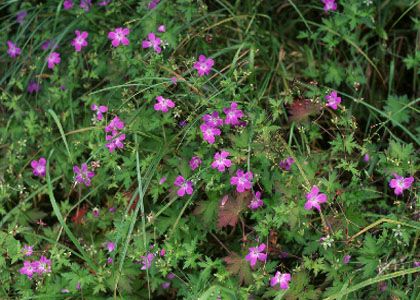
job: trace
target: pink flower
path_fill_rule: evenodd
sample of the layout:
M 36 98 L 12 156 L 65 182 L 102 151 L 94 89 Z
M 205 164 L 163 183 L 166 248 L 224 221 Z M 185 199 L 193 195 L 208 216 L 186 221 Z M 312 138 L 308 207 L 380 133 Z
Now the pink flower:
M 288 273 L 283 273 L 283 274 L 278 271 L 277 271 L 275 275 L 275 276 L 270 279 L 270 283 L 271 287 L 275 287 L 275 286 L 279 285 L 281 290 L 282 289 L 285 290 L 289 288 L 289 283 L 291 279 L 291 275 Z
M 334 110 L 336 110 L 338 109 L 338 105 L 341 103 L 341 97 L 338 96 L 336 91 L 332 91 L 329 95 L 325 96 L 325 98 L 328 102 L 326 105 Z
M 53 69 L 55 65 L 59 64 L 61 61 L 60 54 L 56 52 L 52 52 L 47 58 L 48 66 L 49 69 Z
M 161 285 L 162 288 L 164 289 L 168 289 L 169 288 L 171 283 L 169 282 L 163 282 Z
M 44 177 L 46 173 L 46 159 L 43 157 L 41 157 L 38 161 L 36 160 L 31 161 L 31 166 L 33 169 L 33 174 L 36 176 L 40 177 Z
M 294 162 L 294 159 L 291 157 L 289 157 L 285 159 L 279 163 L 280 168 L 284 170 L 285 171 L 289 171 Z
M 157 111 L 168 112 L 168 108 L 174 108 L 175 106 L 175 104 L 171 99 L 167 98 L 168 99 L 161 97 L 163 96 L 157 96 L 156 99 L 159 102 L 154 105 L 154 109 Z
M 162 32 L 162 33 L 166 31 L 166 29 L 165 25 L 161 24 L 163 25 L 158 26 L 158 30 L 157 28 L 158 32 Z
M 236 175 L 230 179 L 230 184 L 232 185 L 236 185 L 236 190 L 241 193 L 247 190 L 251 189 L 252 183 L 251 185 L 251 181 L 253 178 L 253 173 L 249 171 L 245 173 L 244 172 L 243 170 L 237 170 Z
M 348 264 L 351 258 L 351 256 L 349 255 L 345 255 L 343 258 L 343 264 Z
M 129 41 L 127 37 L 126 37 L 130 32 L 131 31 L 127 28 L 123 28 L 119 27 L 120 28 L 116 28 L 115 31 L 112 32 L 112 31 L 108 33 L 108 38 L 112 40 L 112 46 L 115 47 L 119 46 L 120 44 L 123 45 L 129 45 Z
M 96 111 L 97 119 L 99 121 L 101 121 L 103 118 L 103 113 L 104 113 L 108 111 L 108 107 L 106 106 L 97 106 L 96 104 L 92 104 L 91 106 L 91 110 Z
M 216 134 L 218 137 L 221 133 L 220 129 L 210 126 L 206 124 L 201 124 L 200 126 L 200 130 L 201 130 L 203 135 L 203 139 L 209 143 L 212 144 L 215 142 L 215 138 Z
M 189 162 L 190 169 L 194 171 L 196 169 L 201 165 L 202 161 L 198 156 L 194 156 L 194 158 L 193 156 Z
M 178 176 L 175 181 L 174 184 L 176 186 L 180 187 L 177 192 L 177 195 L 181 197 L 182 197 L 186 194 L 191 195 L 193 191 L 193 186 L 192 181 L 186 181 L 183 176 Z
M 161 0 L 154 0 L 150 1 L 148 5 L 148 9 L 153 10 L 151 9 L 155 9 L 157 5 L 160 1 Z
M 223 119 L 220 118 L 218 112 L 216 111 L 211 114 L 207 114 L 202 117 L 204 118 L 202 118 L 205 123 L 206 124 L 212 127 L 219 127 L 223 125 Z
M 238 106 L 236 102 L 232 102 L 230 108 L 224 108 L 223 110 L 226 115 L 225 124 L 235 125 L 239 125 L 240 124 L 239 119 L 243 117 L 243 114 L 242 110 L 237 109 L 237 105 Z
M 17 23 L 22 24 L 27 15 L 27 11 L 23 10 L 24 11 L 19 11 L 16 16 L 16 21 Z
M 398 175 L 398 174 L 395 173 L 393 174 L 395 178 L 390 180 L 389 185 L 390 187 L 394 189 L 394 194 L 398 196 L 402 194 L 404 190 L 409 189 L 414 181 L 414 177 L 411 176 L 406 178 L 403 177 Z
M 88 36 L 88 32 L 84 31 L 81 34 L 79 30 L 75 30 L 76 38 L 72 40 L 71 45 L 75 47 L 75 51 L 78 52 L 80 52 L 82 48 L 88 45 L 88 43 L 86 40 Z
M 149 252 L 145 256 L 141 256 L 142 261 L 142 265 L 141 270 L 145 270 L 150 268 L 154 259 L 154 254 Z
M 93 217 L 98 218 L 100 214 L 100 210 L 99 209 L 95 207 L 92 211 L 92 213 Z
M 161 39 L 156 37 L 154 33 L 153 32 L 148 34 L 148 41 L 147 39 L 142 41 L 142 48 L 148 48 L 153 47 L 156 53 L 161 53 L 161 46 L 160 48 L 161 43 Z
M 73 8 L 73 1 L 71 0 L 65 0 L 63 3 L 64 10 L 71 10 L 69 9 Z
M 261 198 L 261 194 L 260 192 L 256 192 L 255 195 L 248 206 L 251 210 L 255 210 L 264 205 L 264 203 L 262 199 Z
M 166 177 L 162 177 L 159 181 L 159 185 L 162 185 L 165 181 L 166 183 L 167 178 Z
M 123 141 L 125 140 L 126 136 L 125 134 L 118 134 L 118 133 L 114 135 L 106 135 L 106 141 L 111 141 L 105 145 L 108 149 L 111 154 L 115 149 L 123 149 L 124 147 Z
M 176 85 L 177 83 L 177 78 L 175 77 L 171 77 L 170 79 L 172 83 L 172 84 Z
M 81 0 L 79 5 L 80 7 L 81 8 L 85 10 L 85 12 L 89 12 L 92 5 L 92 1 L 90 0 Z
M 369 162 L 370 158 L 369 154 L 365 154 L 363 158 L 364 162 Z
M 214 161 L 212 162 L 211 167 L 214 169 L 218 169 L 219 172 L 224 172 L 225 170 L 225 168 L 229 168 L 231 165 L 231 160 L 226 158 L 230 155 L 230 153 L 226 151 L 223 151 L 215 153 L 214 157 Z
M 335 3 L 335 0 L 320 0 L 323 2 L 324 6 L 324 11 L 327 12 L 331 10 L 331 11 L 335 11 L 337 8 L 337 3 Z
M 327 196 L 324 194 L 323 193 L 319 194 L 319 189 L 318 187 L 314 185 L 309 193 L 306 194 L 306 197 L 307 201 L 304 206 L 305 210 L 312 210 L 310 209 L 315 208 L 319 211 L 321 210 L 320 205 L 321 203 L 325 203 L 327 200 Z
M 35 93 L 40 92 L 38 91 L 42 88 L 41 87 L 37 82 L 32 80 L 32 81 L 29 82 L 27 89 L 28 93 L 32 94 Z
M 105 132 L 112 132 L 112 134 L 113 136 L 117 134 L 118 132 L 118 130 L 122 130 L 124 127 L 125 126 L 123 121 L 120 120 L 118 116 L 115 116 L 111 121 L 105 128 Z
M 250 266 L 253 268 L 256 265 L 257 261 L 258 260 L 262 262 L 265 262 L 267 257 L 267 254 L 262 252 L 265 250 L 266 246 L 264 243 L 257 247 L 253 247 L 249 248 L 249 252 L 246 256 L 245 259 L 250 262 Z
M 14 44 L 11 40 L 7 41 L 8 48 L 7 52 L 11 58 L 14 58 L 20 55 L 21 53 L 21 49 Z
M 75 172 L 75 177 L 76 183 L 82 183 L 86 185 L 84 186 L 90 186 L 91 184 L 91 178 L 94 177 L 95 173 L 93 171 L 89 171 L 86 163 L 83 163 L 80 169 L 76 164 L 73 168 L 74 174 Z
M 106 247 L 109 253 L 115 250 L 115 243 L 111 242 L 107 242 L 106 245 Z
M 51 260 L 47 259 L 45 256 L 41 256 L 39 260 L 36 265 L 36 271 L 38 274 L 49 273 L 51 272 Z M 36 263 L 36 262 L 37 261 L 33 262 Z
M 108 257 L 107 260 L 107 264 L 109 265 L 113 263 L 113 259 L 110 257 Z
M 102 0 L 104 1 L 100 1 L 98 4 L 98 5 L 104 7 L 102 6 L 106 6 L 113 0 Z
M 28 245 L 24 245 L 24 246 L 21 251 L 24 256 L 31 256 L 33 253 L 33 247 Z
M 198 75 L 201 77 L 202 76 L 207 75 L 210 73 L 211 69 L 214 64 L 214 60 L 210 58 L 207 58 L 203 55 L 199 55 L 199 59 L 198 61 L 194 63 L 194 68 L 198 71 Z
M 32 262 L 28 261 L 24 261 L 24 266 L 19 270 L 20 274 L 26 275 L 27 277 L 31 279 L 36 271 L 35 267 L 36 267 Z

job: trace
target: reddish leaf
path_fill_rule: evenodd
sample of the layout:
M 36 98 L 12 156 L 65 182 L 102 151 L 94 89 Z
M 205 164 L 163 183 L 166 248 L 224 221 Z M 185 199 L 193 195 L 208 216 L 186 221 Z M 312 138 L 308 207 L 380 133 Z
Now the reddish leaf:
M 320 111 L 320 105 L 308 99 L 295 99 L 292 104 L 289 105 L 288 110 L 291 116 L 290 119 L 294 121 L 302 121 L 306 119 L 311 115 L 315 114 Z
M 82 207 L 77 209 L 76 213 L 71 217 L 72 222 L 76 224 L 81 224 L 83 221 L 83 219 L 86 214 L 88 210 L 87 204 Z
M 252 192 L 244 192 L 242 193 L 238 193 L 236 197 L 224 196 L 221 201 L 219 208 L 219 214 L 217 227 L 220 229 L 229 225 L 233 227 L 237 224 L 240 213 L 246 208 L 249 203 L 252 196 Z
M 237 254 L 233 252 L 228 256 L 224 258 L 224 259 L 227 264 L 227 269 L 231 274 L 239 276 L 239 280 L 241 285 L 244 283 L 249 284 L 253 282 L 252 271 L 250 267 L 250 265 L 248 261 L 246 261 L 244 257 L 241 257 Z

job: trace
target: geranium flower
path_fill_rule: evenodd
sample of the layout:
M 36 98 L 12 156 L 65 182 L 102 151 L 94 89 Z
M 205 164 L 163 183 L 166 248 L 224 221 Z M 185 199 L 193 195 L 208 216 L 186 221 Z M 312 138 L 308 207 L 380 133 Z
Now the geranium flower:
M 226 124 L 235 125 L 240 125 L 239 118 L 242 118 L 244 114 L 243 114 L 242 110 L 236 108 L 238 106 L 236 102 L 232 102 L 230 108 L 223 108 L 224 113 L 226 114 L 225 123 Z
M 214 60 L 210 58 L 207 58 L 203 55 L 199 55 L 199 59 L 194 64 L 194 68 L 198 71 L 198 75 L 201 77 L 202 76 L 207 75 L 210 73 L 211 69 L 214 64 Z
M 38 161 L 36 160 L 31 161 L 31 166 L 33 169 L 33 174 L 36 176 L 40 177 L 44 177 L 46 173 L 46 159 L 43 157 L 41 157 Z
M 92 1 L 90 0 L 81 0 L 79 5 L 80 7 L 81 8 L 85 10 L 85 12 L 89 12 L 92 5 Z
M 291 279 L 291 275 L 288 273 L 283 273 L 283 274 L 278 271 L 277 271 L 275 275 L 275 276 L 270 279 L 270 286 L 273 287 L 279 285 L 281 290 L 282 289 L 285 290 L 289 288 L 289 283 Z
M 72 0 L 65 0 L 63 3 L 64 10 L 69 10 L 73 8 L 73 4 L 74 5 Z
M 101 121 L 103 118 L 103 113 L 107 112 L 108 111 L 108 107 L 106 106 L 99 106 L 95 104 L 92 104 L 91 106 L 91 110 L 96 111 L 97 119 L 99 121 Z
M 230 180 L 231 185 L 236 185 L 236 190 L 241 193 L 247 190 L 251 189 L 252 183 L 251 185 L 251 181 L 253 178 L 253 173 L 249 171 L 245 173 L 244 172 L 243 170 L 237 170 L 236 175 L 237 176 L 232 177 Z
M 265 250 L 266 246 L 264 243 L 257 247 L 253 247 L 249 248 L 249 252 L 246 256 L 245 259 L 250 262 L 250 266 L 253 268 L 256 264 L 258 260 L 262 262 L 265 262 L 267 258 L 267 254 L 262 252 Z
M 39 92 L 41 88 L 41 87 L 36 81 L 32 80 L 31 80 L 28 85 L 27 89 L 28 93 L 32 94 L 35 93 Z
M 19 11 L 16 16 L 16 21 L 17 23 L 22 24 L 27 15 L 27 11 L 23 10 L 24 11 Z
M 182 197 L 186 194 L 191 195 L 193 192 L 193 186 L 192 181 L 186 181 L 183 176 L 178 176 L 175 181 L 174 184 L 176 186 L 180 187 L 177 192 L 177 195 L 181 197 Z
M 330 94 L 325 96 L 325 98 L 328 102 L 326 105 L 334 110 L 337 110 L 338 108 L 338 106 L 341 102 L 341 97 L 338 96 L 336 91 L 332 91 Z
M 98 2 L 98 5 L 103 7 L 108 5 L 112 0 L 105 0 Z
M 213 112 L 214 113 L 204 115 L 202 118 L 205 123 L 206 124 L 213 127 L 219 127 L 223 125 L 223 118 L 222 120 L 219 116 L 219 114 L 217 111 Z
M 414 177 L 410 176 L 410 177 L 405 178 L 395 173 L 393 174 L 395 178 L 390 180 L 389 185 L 390 187 L 394 189 L 394 194 L 398 196 L 402 194 L 404 190 L 409 189 L 414 181 Z
M 112 46 L 115 47 L 119 46 L 120 44 L 125 46 L 129 45 L 129 41 L 127 37 L 126 37 L 130 32 L 131 31 L 127 28 L 123 28 L 119 27 L 115 29 L 115 30 L 108 33 L 108 37 L 111 41 L 112 39 Z
M 73 168 L 73 170 L 75 174 L 75 179 L 77 183 L 82 183 L 86 185 L 84 186 L 90 186 L 91 184 L 91 178 L 93 178 L 95 174 L 93 171 L 89 171 L 86 163 L 83 163 L 80 169 L 76 164 Z
M 165 33 L 166 29 L 165 25 L 161 24 L 163 25 L 158 26 L 158 30 L 157 28 L 158 32 L 159 32 L 163 33 L 164 31 Z
M 261 198 L 261 194 L 259 191 L 255 193 L 255 195 L 248 206 L 250 209 L 255 210 L 264 205 L 264 203 L 262 199 Z
M 109 253 L 115 250 L 115 243 L 109 241 L 106 243 L 106 247 Z
M 106 141 L 111 141 L 105 145 L 111 153 L 116 149 L 123 149 L 124 147 L 123 141 L 125 140 L 126 136 L 125 134 L 118 134 L 118 133 L 114 135 L 106 135 Z
M 231 165 L 231 160 L 226 158 L 230 155 L 230 153 L 226 151 L 223 151 L 215 153 L 214 157 L 214 161 L 212 162 L 211 167 L 214 169 L 218 169 L 219 172 L 224 172 L 225 170 L 225 168 L 229 168 Z
M 174 108 L 175 106 L 175 104 L 171 99 L 162 97 L 163 96 L 157 96 L 156 99 L 159 102 L 154 105 L 154 109 L 157 111 L 168 112 L 168 108 Z
M 294 162 L 294 159 L 291 157 L 289 157 L 285 159 L 279 163 L 280 168 L 285 171 L 289 171 Z
M 154 0 L 150 1 L 148 5 L 148 9 L 153 10 L 151 9 L 155 9 L 157 5 L 160 1 L 161 0 Z
M 189 162 L 190 169 L 194 171 L 196 169 L 201 165 L 202 161 L 199 156 L 194 156 L 194 158 L 193 156 Z
M 24 256 L 31 256 L 33 253 L 33 246 L 25 245 L 24 246 L 21 251 Z
M 343 264 L 348 264 L 351 258 L 351 256 L 349 255 L 345 255 L 343 258 Z
M 85 31 L 81 32 L 78 30 L 75 31 L 76 37 L 76 38 L 72 40 L 71 45 L 74 46 L 76 52 L 80 52 L 82 48 L 88 45 L 88 43 L 86 40 L 88 36 L 88 32 Z
M 113 136 L 117 134 L 118 132 L 118 130 L 122 130 L 124 127 L 125 126 L 123 120 L 122 122 L 118 116 L 115 116 L 111 121 L 105 128 L 105 132 L 112 132 L 112 134 Z
M 23 267 L 19 269 L 19 273 L 25 275 L 29 278 L 31 279 L 33 277 L 33 273 L 34 275 L 36 268 L 35 270 L 36 265 L 33 265 L 33 263 L 29 261 L 24 261 L 24 265 Z
M 21 49 L 15 44 L 11 41 L 9 41 L 11 40 L 7 41 L 8 48 L 7 52 L 11 58 L 14 58 L 20 55 L 21 53 Z
M 335 0 L 320 0 L 323 2 L 324 6 L 324 11 L 327 12 L 331 10 L 331 11 L 335 11 L 337 8 L 337 2 L 336 4 Z
M 200 130 L 201 130 L 203 135 L 203 139 L 209 143 L 212 144 L 215 142 L 215 138 L 216 134 L 218 137 L 221 133 L 220 129 L 219 128 L 210 126 L 206 124 L 201 124 L 200 126 Z
M 154 259 L 155 255 L 154 254 L 149 252 L 145 256 L 141 256 L 142 261 L 142 265 L 141 270 L 145 270 L 150 268 Z
M 142 48 L 148 48 L 153 47 L 156 53 L 161 53 L 161 46 L 160 48 L 161 43 L 161 39 L 156 37 L 154 33 L 153 32 L 148 34 L 148 39 L 142 41 Z
M 41 256 L 39 260 L 37 261 L 35 273 L 36 272 L 40 274 L 46 273 L 50 273 L 51 271 L 51 260 L 47 259 L 45 256 Z
M 326 194 L 321 193 L 320 195 L 319 193 L 319 189 L 318 187 L 314 185 L 309 193 L 306 194 L 306 197 L 307 201 L 304 206 L 305 210 L 312 210 L 310 209 L 315 208 L 319 211 L 321 210 L 320 205 L 321 203 L 325 203 L 327 201 L 327 197 Z
M 47 58 L 48 66 L 49 69 L 53 69 L 55 65 L 59 64 L 61 61 L 60 54 L 56 52 L 52 52 Z

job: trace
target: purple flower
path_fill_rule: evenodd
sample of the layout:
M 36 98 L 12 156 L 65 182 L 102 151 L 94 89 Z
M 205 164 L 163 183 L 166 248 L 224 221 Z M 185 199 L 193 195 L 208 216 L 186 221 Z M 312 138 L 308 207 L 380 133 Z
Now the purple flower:
M 337 3 L 335 3 L 335 0 L 320 0 L 323 2 L 324 6 L 324 11 L 327 12 L 331 10 L 331 11 L 335 11 L 337 8 Z
M 365 154 L 363 158 L 364 162 L 369 162 L 370 158 L 369 154 Z
M 281 290 L 282 289 L 285 290 L 289 288 L 289 283 L 291 279 L 291 275 L 288 273 L 283 273 L 283 274 L 278 271 L 277 271 L 275 275 L 275 276 L 270 279 L 270 286 L 273 287 L 279 285 Z
M 172 84 L 176 85 L 177 83 L 177 79 L 174 75 L 174 77 L 171 77 L 170 79 L 172 83 Z
M 86 185 L 84 186 L 90 186 L 91 184 L 91 178 L 94 177 L 95 173 L 93 171 L 89 171 L 86 163 L 83 163 L 80 169 L 76 164 L 73 168 L 73 170 L 75 174 L 75 179 L 77 183 L 82 183 Z
M 337 110 L 338 108 L 338 106 L 341 102 L 341 97 L 338 96 L 336 91 L 332 91 L 330 94 L 325 96 L 325 98 L 328 102 L 326 105 L 334 110 Z
M 406 178 L 403 177 L 398 175 L 398 174 L 395 173 L 393 174 L 395 178 L 390 180 L 389 185 L 390 187 L 394 189 L 394 194 L 398 196 L 402 194 L 404 190 L 409 189 L 414 181 L 414 177 L 411 176 Z
M 162 177 L 159 181 L 159 185 L 161 185 L 168 179 L 166 177 Z
M 242 110 L 237 109 L 237 105 L 238 106 L 236 102 L 232 102 L 230 108 L 224 108 L 223 110 L 226 115 L 225 124 L 235 125 L 239 125 L 240 124 L 239 119 L 243 117 L 243 114 Z
M 58 44 L 56 42 L 52 41 L 49 39 L 47 40 L 41 45 L 41 49 L 45 51 L 49 49 L 53 49 L 54 50 L 58 48 Z
M 210 73 L 211 69 L 214 64 L 214 60 L 210 58 L 207 58 L 203 55 L 199 55 L 199 59 L 194 64 L 194 68 L 198 71 L 198 75 L 201 77 L 202 76 L 207 75 Z
M 81 288 L 81 284 L 79 281 L 76 285 L 76 290 L 80 290 Z
M 156 53 L 161 53 L 161 46 L 160 48 L 161 43 L 161 39 L 156 37 L 154 33 L 153 32 L 148 34 L 148 39 L 142 41 L 142 48 L 148 48 L 153 47 Z
M 100 210 L 99 209 L 95 207 L 92 211 L 92 213 L 93 217 L 98 218 L 100 214 Z
M 157 96 L 156 99 L 159 102 L 155 104 L 154 105 L 154 109 L 157 111 L 168 112 L 168 108 L 173 108 L 175 107 L 175 103 L 170 99 L 168 98 L 164 98 L 161 96 Z
M 165 249 L 161 249 L 159 253 L 160 256 L 163 257 L 165 256 L 166 252 L 166 250 Z
M 49 69 L 53 69 L 55 65 L 59 64 L 61 61 L 60 54 L 56 52 L 52 52 L 47 58 L 48 66 Z
M 24 11 L 19 11 L 16 16 L 16 21 L 17 23 L 22 24 L 27 15 L 27 11 L 23 10 Z
M 413 266 L 416 267 L 420 267 L 420 261 L 414 261 Z
M 211 168 L 216 169 L 218 169 L 219 172 L 224 172 L 225 170 L 225 168 L 229 168 L 231 165 L 231 160 L 226 158 L 230 155 L 230 153 L 226 151 L 223 151 L 215 153 L 214 158 L 214 160 L 211 165 Z
M 88 32 L 85 31 L 81 32 L 78 30 L 75 31 L 76 36 L 75 39 L 72 40 L 71 45 L 74 46 L 76 52 L 80 52 L 82 48 L 87 46 L 88 44 L 88 42 L 86 40 L 88 36 Z
M 111 121 L 105 128 L 105 132 L 112 132 L 112 135 L 116 135 L 118 132 L 118 131 L 123 129 L 125 125 L 124 126 L 124 122 L 121 121 L 118 116 L 115 116 Z
M 253 176 L 252 172 L 248 171 L 249 172 L 244 173 L 244 171 L 240 169 L 241 170 L 237 170 L 236 175 L 230 179 L 230 184 L 232 185 L 236 185 L 236 190 L 241 193 L 247 190 L 251 189 L 252 184 L 251 183 L 252 178 L 253 180 Z
M 387 283 L 383 281 L 378 283 L 378 287 L 381 292 L 385 292 L 387 289 Z
M 85 10 L 85 12 L 89 12 L 92 5 L 92 1 L 90 0 L 81 0 L 79 5 L 80 7 L 81 8 Z
M 125 134 L 114 134 L 112 135 L 106 135 L 106 141 L 108 141 L 110 142 L 106 144 L 106 146 L 111 154 L 115 149 L 120 148 L 118 149 L 123 149 L 124 147 L 123 141 L 125 140 L 126 136 Z
M 192 181 L 186 181 L 183 176 L 178 176 L 175 181 L 174 184 L 176 186 L 180 187 L 177 192 L 177 195 L 181 197 L 182 197 L 186 194 L 191 195 L 193 192 L 193 186 Z
M 96 104 L 92 104 L 91 106 L 91 110 L 96 111 L 97 119 L 99 121 L 101 121 L 103 118 L 103 113 L 104 113 L 108 111 L 108 107 L 106 106 L 97 106 Z
M 109 265 L 113 263 L 113 259 L 110 257 L 108 257 L 107 260 L 107 264 Z
M 31 80 L 28 85 L 27 89 L 28 93 L 32 94 L 35 93 L 39 92 L 40 88 L 41 88 L 39 84 L 35 81 Z
M 223 119 L 220 118 L 218 113 L 217 111 L 213 112 L 214 113 L 204 115 L 202 119 L 208 126 L 215 127 L 219 127 L 223 125 Z
M 249 248 L 249 252 L 246 256 L 245 259 L 250 262 L 250 266 L 253 268 L 256 265 L 257 261 L 258 260 L 264 262 L 265 262 L 267 258 L 267 254 L 262 252 L 265 250 L 266 246 L 264 243 L 257 247 L 253 247 Z
M 177 276 L 173 273 L 169 273 L 167 276 L 167 279 L 172 280 Z
M 194 171 L 196 169 L 201 165 L 202 161 L 198 156 L 194 156 L 194 158 L 193 156 L 189 162 L 190 169 Z
M 106 243 L 106 247 L 109 253 L 110 252 L 111 252 L 115 250 L 115 243 L 109 241 Z
M 11 58 L 14 58 L 20 55 L 21 53 L 21 49 L 15 44 L 11 41 L 9 41 L 11 40 L 7 41 L 8 48 L 7 52 Z
M 129 45 L 129 41 L 127 37 L 126 37 L 130 32 L 131 31 L 127 28 L 117 27 L 119 28 L 115 28 L 115 30 L 108 33 L 108 39 L 112 40 L 112 46 L 115 47 L 119 46 L 120 44 L 125 46 Z
M 351 256 L 349 255 L 345 255 L 343 258 L 343 264 L 348 264 L 351 258 Z
M 33 247 L 28 245 L 24 245 L 24 246 L 21 251 L 24 256 L 31 256 L 33 253 Z
M 320 205 L 321 203 L 325 203 L 327 200 L 327 196 L 324 194 L 323 193 L 319 194 L 319 189 L 318 187 L 314 185 L 309 193 L 306 194 L 306 197 L 307 201 L 304 206 L 305 210 L 312 210 L 310 209 L 315 208 L 319 211 L 321 210 Z
M 142 265 L 141 270 L 145 270 L 150 268 L 155 256 L 153 255 L 155 254 L 148 252 L 145 256 L 141 256 L 142 262 L 141 261 Z
M 51 260 L 47 259 L 45 256 L 41 256 L 39 260 L 37 265 L 36 272 L 40 274 L 46 273 L 50 273 L 51 271 Z
M 280 168 L 285 171 L 289 171 L 294 162 L 294 159 L 291 157 L 289 157 L 285 159 L 279 163 Z
M 116 208 L 114 207 L 110 207 L 109 210 L 110 213 L 115 213 L 116 212 Z
M 156 8 L 157 4 L 159 4 L 160 0 L 154 0 L 150 1 L 148 5 L 148 9 L 149 9 L 151 10 Z
M 102 0 L 104 1 L 100 1 L 98 4 L 98 5 L 104 7 L 102 6 L 106 6 L 113 0 Z
M 262 199 L 261 198 L 261 194 L 260 192 L 256 192 L 255 195 L 248 206 L 250 209 L 255 210 L 264 205 L 264 203 Z
M 41 157 L 38 161 L 36 160 L 31 161 L 31 166 L 33 169 L 33 174 L 36 176 L 40 177 L 44 177 L 46 173 L 46 159 L 43 157 Z
M 206 124 L 201 124 L 200 126 L 200 130 L 201 130 L 203 135 L 203 139 L 209 143 L 212 144 L 215 142 L 215 138 L 216 134 L 218 137 L 221 133 L 220 129 L 210 126 Z
M 165 282 L 161 284 L 161 287 L 164 289 L 168 289 L 169 288 L 171 283 L 169 282 Z
M 31 279 L 36 271 L 36 269 L 32 262 L 28 261 L 24 261 L 24 265 L 23 267 L 19 269 L 19 273 L 25 275 L 29 278 Z
M 71 0 L 65 0 L 63 3 L 64 10 L 69 10 L 73 8 L 73 1 Z
M 166 29 L 165 25 L 161 24 L 163 25 L 158 26 L 158 27 L 157 31 L 159 32 L 163 32 L 162 33 L 166 31 Z

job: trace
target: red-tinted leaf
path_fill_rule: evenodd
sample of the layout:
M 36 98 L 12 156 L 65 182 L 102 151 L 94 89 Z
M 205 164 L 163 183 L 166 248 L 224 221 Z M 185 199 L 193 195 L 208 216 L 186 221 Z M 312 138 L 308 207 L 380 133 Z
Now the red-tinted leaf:
M 294 121 L 302 121 L 306 119 L 311 115 L 315 114 L 320 111 L 320 105 L 308 99 L 295 99 L 292 104 L 289 105 L 288 110 L 290 116 L 291 114 L 290 119 Z
M 246 261 L 244 257 L 241 257 L 237 254 L 233 252 L 228 256 L 224 258 L 224 259 L 227 264 L 227 269 L 231 274 L 239 276 L 239 280 L 241 285 L 244 283 L 249 284 L 253 282 L 252 271 L 248 261 Z
M 240 213 L 246 208 L 249 203 L 252 196 L 252 192 L 244 192 L 242 193 L 238 193 L 236 197 L 228 196 L 227 200 L 225 195 L 221 201 L 219 208 L 219 214 L 217 227 L 220 229 L 229 225 L 233 227 L 237 224 Z
M 76 213 L 71 217 L 72 222 L 76 224 L 81 224 L 83 221 L 83 219 L 86 214 L 88 210 L 87 204 L 82 207 L 77 209 Z

